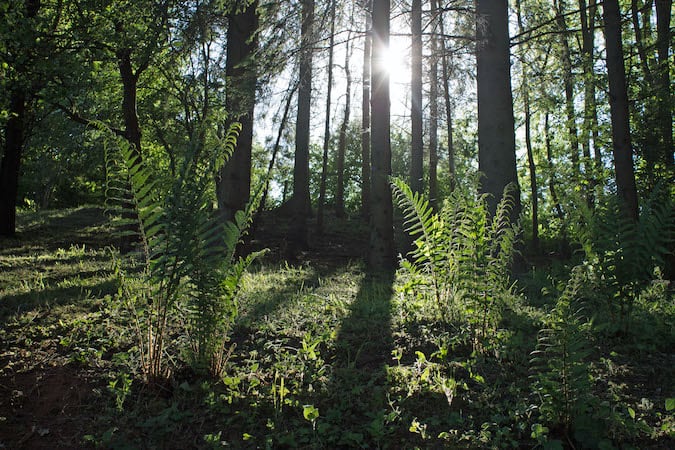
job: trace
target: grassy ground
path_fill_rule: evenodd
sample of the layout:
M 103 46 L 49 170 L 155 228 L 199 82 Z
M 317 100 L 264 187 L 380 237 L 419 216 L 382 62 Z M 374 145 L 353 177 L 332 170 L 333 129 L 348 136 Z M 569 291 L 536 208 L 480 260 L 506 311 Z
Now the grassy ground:
M 594 411 L 595 438 L 569 432 L 540 406 L 544 403 L 533 390 L 537 376 L 529 363 L 542 319 L 551 306 L 551 299 L 541 292 L 551 284 L 543 272 L 534 270 L 521 279 L 522 298 L 505 311 L 489 348 L 480 354 L 473 351 L 469 332 L 460 324 L 441 324 L 429 305 L 401 294 L 397 275 L 367 276 L 360 258 L 366 241 L 364 233 L 354 238 L 344 231 L 363 228 L 354 222 L 333 223 L 332 230 L 291 266 L 278 257 L 283 254 L 282 225 L 269 219 L 260 236 L 274 248 L 271 256 L 254 267 L 244 280 L 239 313 L 230 342 L 235 346 L 224 379 L 217 381 L 201 380 L 180 364 L 181 335 L 169 346 L 175 365 L 171 385 L 161 390 L 147 388 L 138 372 L 134 336 L 117 295 L 117 283 L 112 268 L 111 231 L 100 208 L 21 214 L 18 238 L 0 242 L 0 448 L 395 448 L 560 448 L 583 443 L 596 448 L 674 448 L 675 418 L 666 408 L 666 399 L 675 397 L 675 359 L 671 309 L 645 303 L 635 312 L 634 335 L 594 338 L 584 362 L 588 370 L 588 409 Z

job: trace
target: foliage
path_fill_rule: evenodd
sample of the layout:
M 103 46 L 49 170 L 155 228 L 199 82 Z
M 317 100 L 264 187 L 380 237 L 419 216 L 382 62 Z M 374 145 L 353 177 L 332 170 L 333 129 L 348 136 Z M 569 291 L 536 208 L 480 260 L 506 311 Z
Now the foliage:
M 181 310 L 187 314 L 187 328 L 190 344 L 188 355 L 189 362 L 196 371 L 216 377 L 221 375 L 225 361 L 233 350 L 226 347 L 229 328 L 237 312 L 236 297 L 243 273 L 259 253 L 253 253 L 244 257 L 236 257 L 236 247 L 248 227 L 257 204 L 257 197 L 244 210 L 237 213 L 233 222 L 223 223 L 213 209 L 208 187 L 217 169 L 234 150 L 238 128 L 234 124 L 221 144 L 222 148 L 203 166 L 192 155 L 193 149 L 184 157 L 178 175 L 166 192 L 160 191 L 161 183 L 144 164 L 130 146 L 120 145 L 123 167 L 111 150 L 106 155 L 108 178 L 106 194 L 110 205 L 116 204 L 115 211 L 121 216 L 117 225 L 133 224 L 134 230 L 124 229 L 123 234 L 135 234 L 140 242 L 140 274 L 126 273 L 118 266 L 121 283 L 120 294 L 133 311 L 140 348 L 142 369 L 150 382 L 162 381 L 168 374 L 163 359 L 167 329 L 171 315 Z M 130 211 L 125 203 L 130 196 L 133 206 Z
M 591 324 L 580 301 L 587 279 L 584 267 L 580 266 L 575 268 L 571 277 L 564 291 L 557 301 L 555 306 L 545 319 L 543 328 L 539 331 L 536 350 L 532 352 L 530 363 L 533 374 L 532 394 L 536 397 L 540 416 L 548 427 L 561 427 L 565 438 L 570 439 L 570 432 L 588 426 L 591 421 L 591 404 L 589 374 L 586 358 L 590 355 L 588 336 Z
M 489 216 L 486 194 L 478 197 L 465 196 L 457 189 L 445 201 L 440 211 L 435 212 L 422 194 L 414 193 L 401 179 L 393 179 L 392 183 L 397 202 L 403 210 L 406 230 L 415 239 L 409 260 L 402 260 L 401 265 L 412 276 L 411 281 L 403 288 L 408 292 L 428 292 L 432 297 L 442 318 L 446 321 L 459 318 L 463 313 L 473 328 L 474 343 L 478 348 L 491 335 L 500 319 L 500 310 L 512 297 L 512 287 L 509 281 L 509 272 L 518 237 L 518 229 L 510 220 L 513 203 L 511 188 L 507 188 L 494 216 Z
M 592 273 L 590 281 L 595 284 L 595 290 L 604 301 L 595 308 L 607 308 L 612 322 L 618 324 L 624 333 L 628 331 L 634 304 L 641 294 L 647 292 L 653 280 L 658 280 L 666 266 L 670 248 L 675 240 L 675 207 L 672 194 L 662 186 L 658 186 L 642 204 L 639 219 L 634 221 L 626 217 L 617 196 L 611 196 L 598 202 L 594 210 L 579 202 L 579 216 L 574 236 L 582 248 L 586 264 Z

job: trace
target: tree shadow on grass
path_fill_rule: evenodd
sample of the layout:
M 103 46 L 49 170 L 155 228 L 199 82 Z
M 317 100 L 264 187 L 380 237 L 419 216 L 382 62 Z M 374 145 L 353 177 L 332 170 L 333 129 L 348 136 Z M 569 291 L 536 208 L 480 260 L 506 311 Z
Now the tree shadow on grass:
M 391 355 L 393 344 L 391 318 L 394 272 L 385 274 L 369 275 L 364 278 L 349 313 L 341 323 L 335 343 L 335 354 L 332 363 L 332 375 L 325 398 L 320 406 L 319 437 L 326 448 L 338 448 L 377 447 L 386 436 L 389 408 L 387 396 L 388 388 L 386 367 Z

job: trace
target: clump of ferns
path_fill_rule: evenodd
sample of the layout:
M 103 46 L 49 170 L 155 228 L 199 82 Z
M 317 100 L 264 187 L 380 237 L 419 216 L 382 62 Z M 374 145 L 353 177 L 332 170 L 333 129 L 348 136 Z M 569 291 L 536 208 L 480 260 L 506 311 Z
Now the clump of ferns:
M 593 420 L 594 399 L 592 395 L 587 360 L 590 354 L 590 335 L 592 324 L 583 305 L 589 277 L 587 267 L 578 266 L 573 269 L 571 277 L 551 312 L 547 315 L 538 334 L 536 349 L 531 353 L 530 365 L 533 396 L 542 421 L 551 428 L 556 429 L 564 436 L 573 448 L 572 440 L 575 433 L 580 436 L 592 426 Z
M 396 178 L 391 181 L 395 198 L 404 215 L 404 226 L 414 240 L 409 260 L 402 259 L 401 267 L 410 274 L 410 280 L 401 288 L 406 292 L 422 292 L 432 298 L 442 319 L 446 322 L 469 321 L 475 350 L 482 350 L 500 320 L 502 308 L 514 298 L 513 287 L 508 276 L 519 234 L 517 225 L 512 223 L 511 218 L 514 204 L 513 187 L 507 187 L 494 215 L 489 214 L 487 195 L 473 196 L 463 194 L 456 189 L 444 202 L 440 210 L 434 211 L 428 200 L 421 194 L 413 192 L 405 182 Z
M 187 360 L 196 372 L 219 378 L 234 347 L 227 347 L 229 329 L 237 312 L 236 298 L 243 273 L 260 252 L 243 257 L 236 256 L 236 248 L 249 226 L 260 196 L 256 194 L 245 210 L 237 212 L 233 221 L 225 223 L 214 210 L 211 185 L 218 170 L 234 150 L 240 125 L 234 124 L 213 151 L 206 156 L 202 142 L 195 142 L 184 154 L 175 177 L 167 182 L 150 169 L 130 146 L 122 144 L 106 150 L 106 165 L 108 169 L 108 203 L 117 205 L 117 212 L 124 217 L 128 197 L 132 200 L 132 217 L 136 218 L 135 231 L 141 246 L 134 259 L 140 262 L 140 271 L 125 273 L 120 269 L 121 295 L 132 312 L 137 335 L 142 369 L 149 383 L 160 384 L 170 376 L 170 370 L 164 362 L 169 319 L 182 314 L 186 317 L 184 331 L 188 338 Z M 197 158 L 197 153 L 207 157 Z
M 659 184 L 648 197 L 642 201 L 638 219 L 634 220 L 625 214 L 618 196 L 614 195 L 599 199 L 596 206 L 592 209 L 586 206 L 584 202 L 578 202 L 579 220 L 574 221 L 579 225 L 574 234 L 583 250 L 585 264 L 589 269 L 591 276 L 589 281 L 595 283 L 596 291 L 603 294 L 604 303 L 595 307 L 605 309 L 610 320 L 605 326 L 610 327 L 621 327 L 617 330 L 625 334 L 629 332 L 631 318 L 636 300 L 651 288 L 653 283 L 662 282 L 661 275 L 665 267 L 675 239 L 675 207 L 672 191 Z

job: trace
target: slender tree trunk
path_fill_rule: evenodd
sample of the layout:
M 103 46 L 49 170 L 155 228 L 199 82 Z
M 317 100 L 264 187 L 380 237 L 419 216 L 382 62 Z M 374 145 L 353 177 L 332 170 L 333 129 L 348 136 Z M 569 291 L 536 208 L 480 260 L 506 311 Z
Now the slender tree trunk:
M 327 175 L 328 167 L 328 157 L 330 137 L 331 101 L 332 90 L 333 70 L 334 41 L 335 33 L 335 19 L 336 13 L 335 0 L 330 0 L 330 23 L 329 50 L 328 69 L 327 94 L 325 116 L 325 122 L 323 148 L 322 163 L 322 168 L 320 184 L 320 189 L 317 211 L 317 233 L 323 233 L 324 213 Z
M 412 35 L 411 62 L 411 121 L 412 135 L 410 169 L 410 186 L 413 192 L 423 192 L 423 128 L 422 105 L 422 37 L 421 0 L 412 0 L 412 23 L 411 27 Z
M 536 167 L 534 159 L 531 137 L 531 120 L 529 83 L 528 66 L 524 49 L 521 56 L 522 62 L 522 75 L 521 92 L 523 97 L 525 128 L 525 139 L 530 179 L 530 193 L 532 205 L 532 246 L 535 252 L 539 252 L 538 210 L 538 190 L 536 174 Z M 524 30 L 521 11 L 521 0 L 516 0 L 516 4 L 518 28 L 518 32 L 523 34 Z
M 596 0 L 590 0 L 590 5 L 587 9 L 586 0 L 579 0 L 579 5 L 582 33 L 582 65 L 584 76 L 584 122 L 582 136 L 582 140 L 585 146 L 584 155 L 590 155 L 592 146 L 593 150 L 593 162 L 588 162 L 589 166 L 593 167 L 591 179 L 591 187 L 593 188 L 597 185 L 602 167 L 602 159 L 598 137 L 597 106 L 595 88 L 595 75 L 594 68 L 595 58 L 594 54 L 595 44 L 595 19 L 597 11 Z
M 477 81 L 478 105 L 479 170 L 483 175 L 481 190 L 491 195 L 487 203 L 490 211 L 493 215 L 507 185 L 512 184 L 516 187 L 515 204 L 512 216 L 514 220 L 519 216 L 521 208 L 516 165 L 513 102 L 510 80 L 510 63 L 507 3 L 502 0 L 477 0 Z
M 363 77 L 362 98 L 362 116 L 361 139 L 361 213 L 363 218 L 369 218 L 370 212 L 370 191 L 371 187 L 370 174 L 370 101 L 371 55 L 372 40 L 371 27 L 371 14 L 372 0 L 367 0 L 365 6 L 365 27 L 363 64 L 362 79 Z
M 658 67 L 657 71 L 658 87 L 658 108 L 659 122 L 661 130 L 664 161 L 667 167 L 671 170 L 675 170 L 675 148 L 673 144 L 673 109 L 670 76 L 670 70 L 672 63 L 669 54 L 671 38 L 671 33 L 670 28 L 673 0 L 656 0 L 657 30 L 657 41 Z
M 547 111 L 545 115 L 544 131 L 545 143 L 548 167 L 550 173 L 549 180 L 549 189 L 556 213 L 560 221 L 563 222 L 565 217 L 557 193 L 555 172 L 553 162 L 552 149 L 552 145 L 550 133 L 550 123 L 549 119 L 550 115 Z
M 430 107 L 429 118 L 429 194 L 430 202 L 434 209 L 438 209 L 438 182 L 437 178 L 438 156 L 438 57 L 438 45 L 436 31 L 436 16 L 438 13 L 436 6 L 436 1 L 432 0 L 431 4 L 433 25 L 430 41 L 431 51 L 430 71 L 429 78 L 430 85 L 429 102 Z
M 133 70 L 131 59 L 131 49 L 127 49 L 118 50 L 117 54 L 119 71 L 123 87 L 122 111 L 123 117 L 125 138 L 132 146 L 137 157 L 141 157 L 141 132 L 137 109 L 137 85 L 140 73 Z
M 633 162 L 629 120 L 629 110 L 623 54 L 621 31 L 621 18 L 618 0 L 604 0 L 603 5 L 604 30 L 605 34 L 607 58 L 607 71 L 608 75 L 613 151 L 617 189 L 628 217 L 634 220 L 638 219 L 638 201 Z
M 234 152 L 226 163 L 219 171 L 216 181 L 216 191 L 219 209 L 223 220 L 232 220 L 236 212 L 245 208 L 250 199 L 251 181 L 251 159 L 253 140 L 253 126 L 257 79 L 257 72 L 253 60 L 257 45 L 256 34 L 258 27 L 257 0 L 243 9 L 232 7 L 237 11 L 229 17 L 227 36 L 226 84 L 226 109 L 230 118 L 229 122 L 237 121 L 242 124 Z
M 390 0 L 373 0 L 373 13 L 372 17 L 373 29 L 372 80 L 371 84 L 372 94 L 371 102 L 372 110 L 371 155 L 372 179 L 369 258 L 368 262 L 371 270 L 392 270 L 395 266 L 393 223 L 393 205 L 389 178 L 391 171 L 390 118 L 389 76 L 383 62 L 383 57 L 389 44 L 390 16 Z
M 453 115 L 449 84 L 450 74 L 448 57 L 449 58 L 448 52 L 444 41 L 442 41 L 442 53 L 441 57 L 442 69 L 443 91 L 445 108 L 448 145 L 448 165 L 451 189 L 454 189 L 456 182 L 456 173 L 453 134 Z M 439 12 L 439 25 L 441 37 L 444 35 L 444 26 L 443 13 L 440 9 L 440 0 L 435 0 L 436 8 Z
M 351 86 L 352 82 L 349 64 L 351 57 L 349 41 L 350 36 L 348 36 L 345 53 L 345 64 L 346 98 L 344 115 L 339 134 L 337 161 L 336 167 L 337 173 L 337 183 L 335 201 L 335 211 L 337 217 L 345 217 L 344 197 L 345 163 L 347 133 L 350 116 L 351 102 Z
M 313 34 L 314 10 L 314 0 L 302 0 L 301 54 L 300 55 L 298 103 L 296 129 L 295 158 L 293 176 L 293 212 L 295 226 L 291 229 L 289 237 L 289 250 L 293 253 L 308 247 L 308 240 L 307 219 L 311 212 L 311 206 L 309 188 L 309 153 L 310 117 L 312 86 Z
M 16 231 L 16 212 L 19 176 L 24 143 L 26 122 L 26 94 L 23 88 L 18 87 L 10 93 L 9 116 L 5 125 L 4 136 L 4 151 L 0 167 L 0 236 L 13 236 Z
M 567 124 L 570 142 L 570 152 L 574 173 L 580 175 L 581 173 L 579 162 L 579 143 L 578 132 L 576 122 L 576 113 L 574 103 L 574 79 L 572 71 L 572 64 L 568 36 L 568 29 L 564 15 L 565 11 L 563 0 L 554 0 L 554 4 L 557 12 L 556 21 L 561 35 L 560 40 L 562 47 L 563 78 L 565 91 L 566 105 Z

